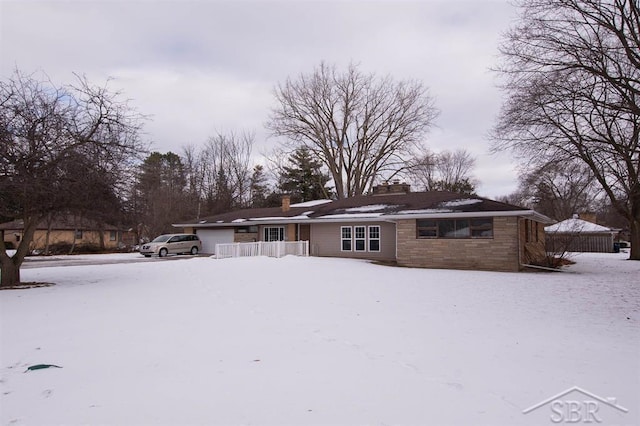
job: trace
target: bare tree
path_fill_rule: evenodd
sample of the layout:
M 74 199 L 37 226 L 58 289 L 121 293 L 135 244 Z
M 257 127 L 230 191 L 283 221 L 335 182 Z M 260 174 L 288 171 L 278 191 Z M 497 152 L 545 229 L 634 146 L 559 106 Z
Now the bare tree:
M 602 191 L 589 167 L 582 162 L 562 162 L 552 161 L 523 174 L 520 179 L 519 190 L 528 201 L 528 206 L 557 221 L 561 221 L 570 218 L 577 213 L 594 211 L 599 207 Z
M 438 154 L 433 152 L 427 148 L 425 148 L 422 153 L 411 160 L 407 172 L 409 179 L 414 185 L 426 191 L 433 191 L 436 187 L 436 183 L 439 179 L 438 170 Z
M 519 24 L 507 34 L 501 47 L 503 62 L 498 69 L 502 76 L 507 97 L 495 128 L 495 150 L 511 149 L 524 161 L 541 165 L 551 161 L 566 161 L 577 160 L 587 165 L 617 211 L 629 221 L 631 232 L 631 259 L 640 260 L 640 32 L 640 3 L 636 0 L 522 0 Z
M 466 193 L 474 193 L 476 184 L 475 180 L 472 176 L 472 172 L 475 165 L 475 160 L 469 152 L 465 149 L 459 149 L 453 152 L 445 150 L 439 153 L 434 153 L 426 149 L 423 154 L 409 163 L 408 174 L 413 182 L 428 191 L 441 190 Z
M 388 77 L 382 78 L 361 73 L 355 65 L 350 65 L 346 71 L 341 73 L 333 66 L 322 63 L 312 73 L 300 75 L 296 80 L 289 78 L 284 84 L 276 86 L 275 95 L 278 104 L 272 111 L 267 126 L 275 136 L 286 137 L 293 148 L 302 145 L 327 166 L 334 182 L 338 199 L 365 193 L 380 175 L 394 173 L 405 168 L 406 163 L 437 115 L 433 102 L 420 82 L 412 81 L 395 81 Z
M 244 131 L 240 133 L 233 132 L 225 133 L 219 132 L 209 138 L 205 146 L 198 151 L 193 147 L 185 147 L 184 152 L 184 161 L 186 166 L 189 191 L 197 198 L 197 216 L 212 214 L 228 211 L 234 208 L 249 206 L 251 199 L 251 157 L 255 137 L 253 133 Z
M 138 136 L 143 118 L 123 100 L 119 92 L 112 92 L 105 86 L 93 86 L 83 77 L 78 77 L 76 85 L 58 87 L 46 79 L 24 74 L 16 70 L 12 77 L 0 84 L 0 216 L 24 221 L 23 237 L 13 257 L 7 255 L 4 241 L 0 239 L 1 286 L 11 286 L 20 282 L 20 267 L 29 250 L 38 223 L 50 213 L 66 211 L 86 212 L 97 209 L 96 194 L 116 194 L 122 170 L 127 168 L 144 148 Z M 96 187 L 97 182 L 102 184 L 101 188 Z

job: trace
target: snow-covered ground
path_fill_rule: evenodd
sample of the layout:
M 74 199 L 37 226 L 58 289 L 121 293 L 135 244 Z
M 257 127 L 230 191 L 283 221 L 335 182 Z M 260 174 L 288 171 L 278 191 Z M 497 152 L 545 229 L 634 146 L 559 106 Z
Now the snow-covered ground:
M 223 425 L 495 425 L 550 424 L 559 416 L 548 404 L 524 415 L 522 411 L 575 386 L 603 398 L 613 397 L 628 413 L 597 400 L 595 417 L 604 424 L 640 424 L 640 262 L 625 261 L 627 254 L 579 254 L 566 273 L 503 273 L 395 268 L 355 260 L 318 258 L 248 258 L 217 260 L 209 258 L 111 265 L 24 269 L 22 280 L 55 282 L 55 286 L 23 290 L 0 290 L 0 422 L 4 424 Z M 54 364 L 61 367 L 24 372 L 34 364 Z M 588 397 L 576 390 L 562 398 L 581 401 Z

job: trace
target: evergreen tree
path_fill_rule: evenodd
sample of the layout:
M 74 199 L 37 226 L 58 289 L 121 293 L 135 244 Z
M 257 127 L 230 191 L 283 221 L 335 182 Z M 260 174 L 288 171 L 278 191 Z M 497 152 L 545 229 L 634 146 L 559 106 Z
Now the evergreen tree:
M 301 202 L 320 199 L 329 199 L 332 195 L 331 188 L 326 185 L 331 179 L 328 173 L 322 171 L 322 162 L 313 158 L 309 149 L 305 147 L 298 147 L 290 156 L 288 160 L 288 165 L 282 167 L 280 174 L 278 187 L 283 192 L 291 194 L 293 202 Z
M 266 201 L 269 194 L 269 186 L 267 182 L 267 179 L 264 173 L 264 169 L 262 165 L 256 165 L 253 169 L 252 175 L 250 179 L 250 199 L 251 207 L 255 208 L 266 207 Z
M 171 152 L 164 154 L 157 152 L 153 152 L 145 160 L 141 166 L 134 192 L 131 198 L 136 200 L 136 210 L 141 222 L 148 231 L 147 237 L 154 237 L 158 234 L 173 231 L 171 223 L 185 218 L 186 198 L 184 190 L 186 186 L 186 179 L 184 167 L 179 156 Z

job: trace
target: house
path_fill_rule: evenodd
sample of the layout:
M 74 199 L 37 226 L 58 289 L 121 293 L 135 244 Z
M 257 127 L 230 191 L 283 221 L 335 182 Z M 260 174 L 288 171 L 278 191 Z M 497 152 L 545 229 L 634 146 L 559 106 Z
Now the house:
M 369 259 L 395 262 L 403 266 L 415 267 L 517 271 L 529 264 L 541 262 L 544 255 L 544 224 L 552 223 L 549 219 L 531 210 L 479 197 L 447 192 L 412 192 L 407 184 L 394 183 L 377 186 L 371 195 L 363 195 L 340 200 L 321 200 L 290 205 L 290 198 L 284 195 L 281 207 L 241 210 L 172 225 L 185 231 L 198 234 L 203 244 L 203 253 L 215 253 L 215 244 L 222 243 L 283 240 L 288 241 L 309 240 L 310 255 Z
M 132 243 L 136 240 L 131 233 L 118 227 L 93 220 L 70 215 L 54 217 L 49 220 L 45 219 L 39 223 L 30 246 L 30 252 L 37 251 L 44 251 L 47 246 L 50 248 L 65 247 L 65 251 L 74 244 L 77 249 L 96 249 L 113 250 Z M 23 220 L 0 223 L 0 232 L 7 247 L 17 247 L 20 243 L 23 236 L 24 228 Z
M 595 223 L 595 217 L 591 216 L 585 216 L 593 221 L 582 220 L 576 214 L 574 217 L 549 226 L 545 227 L 545 232 L 546 250 L 551 253 L 572 252 L 599 252 L 610 253 L 614 251 L 614 238 L 620 232 L 618 230 L 599 225 Z

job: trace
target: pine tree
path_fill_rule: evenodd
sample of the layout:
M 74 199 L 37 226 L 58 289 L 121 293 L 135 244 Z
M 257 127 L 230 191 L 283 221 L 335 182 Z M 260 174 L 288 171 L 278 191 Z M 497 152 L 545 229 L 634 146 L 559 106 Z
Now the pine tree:
M 289 193 L 292 197 L 292 201 L 297 202 L 301 202 L 320 199 L 329 199 L 332 195 L 331 188 L 326 185 L 330 180 L 329 173 L 323 172 L 321 161 L 313 159 L 310 151 L 305 147 L 299 147 L 289 157 L 287 166 L 282 167 L 279 179 L 279 189 L 283 192 Z
M 251 207 L 255 208 L 266 207 L 266 201 L 269 194 L 269 186 L 267 182 L 267 179 L 264 173 L 264 169 L 262 165 L 256 165 L 253 169 L 252 175 L 250 181 L 250 199 Z

